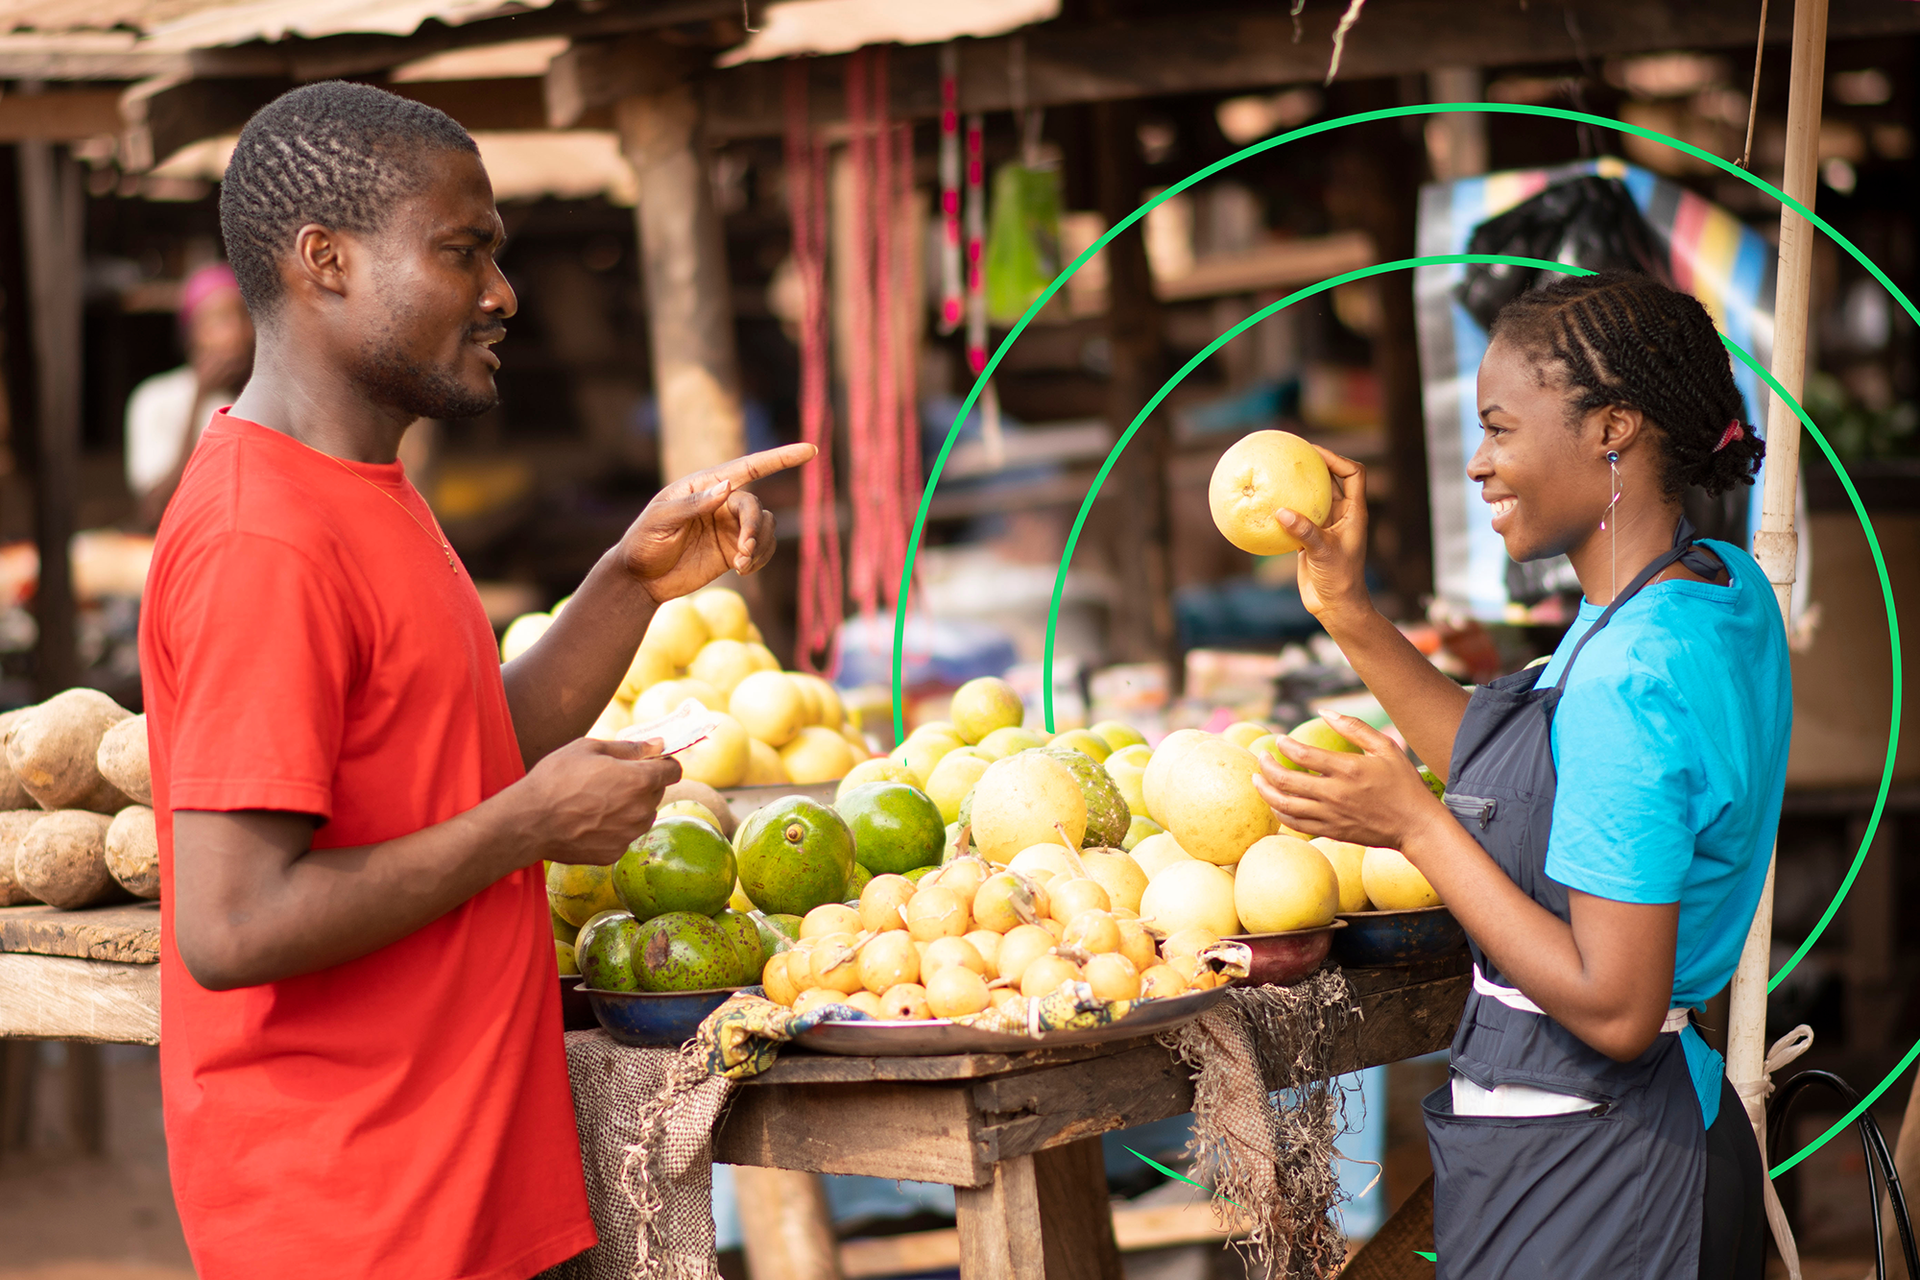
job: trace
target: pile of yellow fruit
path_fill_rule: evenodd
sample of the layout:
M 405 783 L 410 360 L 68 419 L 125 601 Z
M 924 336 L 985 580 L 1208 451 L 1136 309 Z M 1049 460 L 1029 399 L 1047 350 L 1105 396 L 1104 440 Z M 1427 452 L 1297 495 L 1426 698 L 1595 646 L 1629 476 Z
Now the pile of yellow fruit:
M 1223 981 L 1202 957 L 1221 940 L 1210 930 L 1192 927 L 1161 937 L 1139 918 L 1137 907 L 1147 880 L 1126 855 L 1111 850 L 1075 854 L 1059 846 L 1057 859 L 1021 858 L 1001 869 L 976 856 L 964 855 L 916 881 L 900 875 L 878 875 L 866 884 L 856 903 L 820 905 L 803 918 L 797 943 L 767 960 L 761 976 L 768 998 L 802 1013 L 824 1004 L 846 1004 L 884 1021 L 966 1017 L 993 1008 L 1024 1023 L 1026 1003 L 1070 983 L 1084 983 L 1097 1000 L 1116 1001 L 1161 998 L 1209 988 Z
M 850 724 L 837 690 L 819 675 L 781 670 L 737 592 L 710 587 L 691 596 L 669 601 L 657 610 L 617 693 L 588 734 L 609 740 L 631 724 L 657 720 L 691 697 L 718 714 L 719 723 L 704 741 L 677 755 L 684 777 L 717 788 L 788 784 L 807 785 L 839 779 L 871 754 L 856 725 Z M 509 661 L 532 644 L 565 604 L 564 599 L 551 614 L 527 614 L 510 625 L 502 641 L 503 661 Z

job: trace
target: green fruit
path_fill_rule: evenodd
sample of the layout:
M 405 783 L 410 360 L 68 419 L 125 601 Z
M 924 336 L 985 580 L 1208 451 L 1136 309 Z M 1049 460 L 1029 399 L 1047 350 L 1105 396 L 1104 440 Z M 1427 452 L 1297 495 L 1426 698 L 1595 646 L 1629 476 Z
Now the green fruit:
M 802 922 L 801 917 L 784 914 L 769 915 L 761 913 L 749 917 L 754 920 L 763 945 L 763 951 L 768 956 L 785 949 L 799 940 L 799 932 Z
M 641 989 L 632 966 L 632 953 L 641 926 L 629 915 L 621 913 L 600 922 L 591 930 L 583 930 L 582 941 L 576 952 L 581 973 L 590 988 L 609 991 L 631 991 Z
M 636 926 L 631 949 L 631 966 L 637 989 L 650 992 L 692 991 L 739 986 L 740 952 L 730 932 L 709 916 L 673 910 Z
M 1098 761 L 1069 746 L 1050 744 L 1037 750 L 1060 762 L 1072 772 L 1086 803 L 1087 816 L 1083 848 L 1121 847 L 1128 831 L 1132 816 L 1125 797 L 1113 778 Z
M 924 865 L 938 865 L 945 842 L 944 819 L 931 798 L 918 788 L 899 783 L 875 782 L 855 789 L 835 806 L 853 835 L 856 861 L 874 874 L 899 873 Z
M 1090 731 L 1104 740 L 1113 751 L 1119 751 L 1130 745 L 1146 745 L 1146 739 L 1140 732 L 1129 725 L 1116 721 L 1109 720 L 1093 724 Z
M 916 884 L 923 878 L 938 868 L 931 866 L 917 867 L 903 874 L 905 878 Z
M 779 799 L 754 812 L 740 827 L 736 839 L 737 872 L 742 886 L 753 903 L 766 912 L 801 915 L 824 903 L 844 901 L 855 862 L 855 840 L 844 819 L 831 808 L 797 794 Z
M 546 875 L 546 884 L 551 913 L 572 924 L 579 925 L 598 912 L 622 905 L 612 885 L 612 867 L 586 864 L 549 863 Z
M 1358 754 L 1363 753 L 1361 748 L 1351 742 L 1335 730 L 1322 718 L 1317 717 L 1304 722 L 1290 731 L 1288 736 L 1300 742 L 1329 751 Z M 1294 763 L 1275 751 L 1275 758 L 1282 766 L 1293 771 L 1314 772 Z
M 928 778 L 924 791 L 937 807 L 944 820 L 950 822 L 957 818 L 960 803 L 994 759 L 978 747 L 963 747 L 950 752 L 939 761 Z
M 874 872 L 862 864 L 856 861 L 846 892 L 846 902 L 856 902 L 866 886 L 874 876 Z
M 994 730 L 977 744 L 980 750 L 991 755 L 996 759 L 1003 758 L 1023 750 L 1040 747 L 1048 741 L 1043 734 L 1019 726 L 1013 726 Z
M 579 931 L 579 927 L 568 921 L 553 910 L 550 903 L 550 913 L 553 935 L 556 941 L 566 943 L 571 946 L 577 937 Z
M 951 698 L 950 713 L 955 730 L 969 743 L 978 743 L 996 730 L 1020 725 L 1024 717 L 1024 707 L 1018 691 L 1005 680 L 994 677 L 980 677 L 964 683 Z
M 1150 836 L 1163 833 L 1165 829 L 1147 817 L 1135 815 L 1131 820 L 1127 834 L 1120 847 L 1127 852 L 1131 852 L 1138 843 Z
M 684 911 L 710 916 L 726 906 L 735 882 L 735 858 L 731 847 L 714 826 L 698 818 L 676 817 L 656 821 L 652 828 L 631 845 L 614 868 L 613 882 L 620 899 L 639 921 L 673 911 Z
M 750 985 L 759 982 L 761 971 L 770 952 L 763 941 L 757 924 L 751 916 L 726 909 L 712 918 L 726 930 L 733 941 L 740 960 L 734 985 Z
M 578 976 L 580 972 L 575 951 L 571 945 L 563 941 L 555 940 L 555 946 L 558 971 L 561 976 Z

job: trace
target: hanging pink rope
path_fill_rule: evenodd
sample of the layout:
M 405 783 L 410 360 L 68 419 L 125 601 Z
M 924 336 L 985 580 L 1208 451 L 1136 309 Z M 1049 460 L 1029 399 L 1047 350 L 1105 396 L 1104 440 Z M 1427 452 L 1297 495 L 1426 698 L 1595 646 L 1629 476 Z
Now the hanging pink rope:
M 888 604 L 897 605 L 905 566 L 911 523 L 920 499 L 922 487 L 920 429 L 917 396 L 919 314 L 908 314 L 896 329 L 895 362 L 898 373 L 898 494 L 890 525 L 894 535 L 894 550 L 886 583 Z M 903 212 L 910 234 L 918 234 L 914 192 L 913 135 L 911 123 L 902 123 L 896 131 L 898 189 L 895 206 Z M 918 297 L 917 281 L 910 278 L 918 263 L 915 253 L 901 254 L 895 285 L 901 298 Z
M 808 65 L 803 59 L 788 62 L 786 84 L 786 183 L 792 231 L 792 254 L 802 293 L 800 352 L 800 408 L 802 439 L 820 450 L 815 464 L 801 469 L 801 512 L 795 662 L 802 670 L 817 671 L 816 655 L 829 656 L 843 611 L 842 570 L 833 474 L 833 428 L 828 361 L 825 232 L 827 199 L 825 146 L 812 134 L 808 105 Z

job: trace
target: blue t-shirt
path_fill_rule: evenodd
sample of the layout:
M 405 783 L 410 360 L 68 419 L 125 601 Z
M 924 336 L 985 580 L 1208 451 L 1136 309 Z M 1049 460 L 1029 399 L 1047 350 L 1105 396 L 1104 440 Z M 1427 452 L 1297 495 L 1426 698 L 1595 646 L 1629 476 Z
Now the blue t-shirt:
M 1568 887 L 1611 900 L 1645 904 L 1680 903 L 1672 1006 L 1694 1007 L 1718 993 L 1732 978 L 1763 884 L 1784 792 L 1792 708 L 1788 651 L 1773 588 L 1751 556 L 1729 543 L 1708 542 L 1730 573 L 1729 586 L 1675 579 L 1647 585 L 1582 649 L 1555 714 L 1550 739 L 1558 777 L 1545 873 Z M 1717 1117 L 1723 1062 L 1689 1026 L 1681 1036 L 1707 1125 Z M 1583 600 L 1576 620 L 1542 673 L 1538 688 L 1556 683 L 1575 644 L 1603 610 Z

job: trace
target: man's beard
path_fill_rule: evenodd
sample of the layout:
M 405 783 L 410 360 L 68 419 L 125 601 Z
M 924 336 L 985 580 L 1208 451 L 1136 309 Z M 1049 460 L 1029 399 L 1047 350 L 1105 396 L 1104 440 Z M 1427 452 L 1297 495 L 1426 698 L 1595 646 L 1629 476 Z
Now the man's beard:
M 464 387 L 448 370 L 418 365 L 397 354 L 394 343 L 377 339 L 363 346 L 352 378 L 373 401 L 423 419 L 450 420 L 475 417 L 497 406 L 500 396 L 490 380 L 482 389 Z

